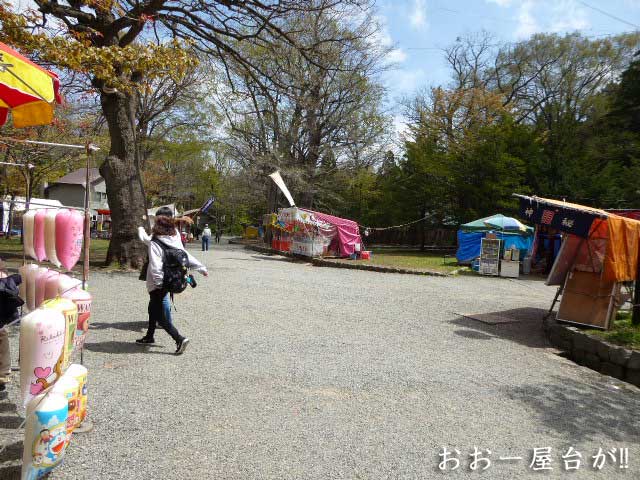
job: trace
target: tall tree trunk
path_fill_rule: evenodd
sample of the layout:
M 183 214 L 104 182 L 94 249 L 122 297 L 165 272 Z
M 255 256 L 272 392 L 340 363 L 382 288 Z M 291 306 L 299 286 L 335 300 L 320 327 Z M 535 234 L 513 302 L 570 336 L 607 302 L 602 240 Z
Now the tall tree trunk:
M 424 220 L 420 222 L 420 249 L 421 251 L 425 251 L 426 238 L 426 221 Z M 427 207 L 423 206 L 420 211 L 421 218 L 424 218 L 426 215 L 426 208 Z
M 102 109 L 108 125 L 111 142 L 109 154 L 100 168 L 100 172 L 105 181 L 112 222 L 112 235 L 105 264 L 117 262 L 121 265 L 139 268 L 146 258 L 146 247 L 137 239 L 137 226 L 147 225 L 145 195 L 141 177 L 136 138 L 136 116 L 137 100 L 134 93 L 117 93 L 111 94 L 102 93 L 101 98 Z

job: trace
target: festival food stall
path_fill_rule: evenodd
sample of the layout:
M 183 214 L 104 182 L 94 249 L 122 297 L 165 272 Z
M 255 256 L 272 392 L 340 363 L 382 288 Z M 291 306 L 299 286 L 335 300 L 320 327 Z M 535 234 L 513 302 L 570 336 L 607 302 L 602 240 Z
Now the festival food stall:
M 471 262 L 480 256 L 481 250 L 482 239 L 486 237 L 488 233 L 493 233 L 496 238 L 502 240 L 502 250 L 518 249 L 523 258 L 531 249 L 533 242 L 533 238 L 534 228 L 524 225 L 516 219 L 499 214 L 497 214 L 483 218 L 465 224 L 461 224 L 457 234 L 458 242 L 458 248 L 456 255 L 458 262 L 462 264 Z
M 362 241 L 357 222 L 306 209 L 294 207 L 280 209 L 277 215 L 270 218 L 273 233 L 272 240 L 272 248 L 278 250 L 311 257 L 322 256 L 332 256 L 349 257 L 360 251 L 362 247 Z
M 550 311 L 561 296 L 557 319 L 561 321 L 604 329 L 608 329 L 620 304 L 620 290 L 623 282 L 636 281 L 638 274 L 638 248 L 640 244 L 640 221 L 619 216 L 606 211 L 577 204 L 533 196 L 516 195 L 520 201 L 520 215 L 536 225 L 545 226 L 563 232 L 562 244 L 546 281 L 547 285 L 558 285 L 559 288 Z

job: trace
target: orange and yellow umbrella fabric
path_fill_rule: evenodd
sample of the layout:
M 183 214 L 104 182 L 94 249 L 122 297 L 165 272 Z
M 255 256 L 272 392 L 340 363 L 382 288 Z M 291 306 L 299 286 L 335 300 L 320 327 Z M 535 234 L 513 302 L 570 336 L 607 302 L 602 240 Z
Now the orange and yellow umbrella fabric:
M 9 111 L 11 111 L 13 125 L 17 128 L 50 124 L 53 120 L 53 102 L 61 103 L 62 99 L 59 93 L 59 80 L 57 75 L 39 66 L 5 44 L 0 42 L 0 126 L 6 123 Z

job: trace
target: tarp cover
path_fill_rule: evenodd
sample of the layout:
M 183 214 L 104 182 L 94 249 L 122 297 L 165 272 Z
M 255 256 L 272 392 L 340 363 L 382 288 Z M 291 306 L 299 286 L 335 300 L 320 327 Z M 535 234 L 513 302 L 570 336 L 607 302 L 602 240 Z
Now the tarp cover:
M 322 213 L 304 209 L 300 209 L 311 214 L 318 220 L 335 226 L 337 230 L 336 238 L 333 240 L 337 242 L 338 251 L 341 256 L 349 256 L 356 252 L 356 244 L 362 245 L 362 240 L 359 232 L 359 228 L 357 222 Z
M 636 279 L 638 262 L 638 250 L 640 235 L 640 222 L 632 219 L 612 215 L 608 218 L 609 242 L 607 252 L 604 261 L 604 280 L 611 281 L 631 281 Z
M 456 257 L 459 263 L 468 263 L 480 256 L 481 246 L 481 239 L 485 237 L 487 232 L 466 232 L 460 229 L 457 234 L 458 238 L 458 249 L 456 253 Z M 520 250 L 527 251 L 531 250 L 533 243 L 533 237 L 528 235 L 506 234 L 498 232 L 494 232 L 499 239 L 503 240 L 504 249 L 509 249 L 513 247 Z
M 607 209 L 606 212 L 614 214 L 623 217 L 629 218 L 640 221 L 640 209 L 624 209 L 620 210 L 612 209 Z
M 561 231 L 589 239 L 598 238 L 606 242 L 606 252 L 604 259 L 603 280 L 608 281 L 614 281 L 618 282 L 635 280 L 637 276 L 638 256 L 638 250 L 640 243 L 640 221 L 630 218 L 625 218 L 603 210 L 572 203 L 538 197 L 529 197 L 518 195 L 520 199 L 520 213 L 534 223 L 548 225 Z

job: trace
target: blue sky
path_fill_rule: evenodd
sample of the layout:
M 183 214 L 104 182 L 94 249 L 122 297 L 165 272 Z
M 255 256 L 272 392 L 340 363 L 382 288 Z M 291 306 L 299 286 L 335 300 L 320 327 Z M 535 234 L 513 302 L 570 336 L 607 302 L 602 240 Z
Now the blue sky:
M 396 130 L 403 130 L 398 102 L 401 98 L 410 96 L 418 89 L 447 83 L 448 71 L 441 49 L 454 43 L 457 37 L 474 34 L 484 30 L 492 34 L 497 42 L 512 42 L 525 39 L 537 32 L 554 32 L 561 33 L 579 31 L 585 35 L 597 37 L 640 29 L 640 0 L 376 0 L 378 19 L 382 26 L 379 39 L 387 45 L 395 47 L 388 58 L 398 67 L 384 75 L 384 82 L 388 90 L 387 104 L 395 114 Z M 13 4 L 23 8 L 28 5 L 33 5 L 32 0 L 8 0 Z
M 597 37 L 640 29 L 640 0 L 533 0 L 377 0 L 379 18 L 383 27 L 382 40 L 395 47 L 390 57 L 397 63 L 397 68 L 386 75 L 385 82 L 388 89 L 388 101 L 391 106 L 401 97 L 411 95 L 416 89 L 446 83 L 448 79 L 448 73 L 441 49 L 455 42 L 456 38 L 485 30 L 493 35 L 497 41 L 511 42 L 524 39 L 537 32 L 570 32 L 579 31 L 585 35 Z M 595 9 L 599 9 L 621 20 L 607 16 Z

